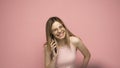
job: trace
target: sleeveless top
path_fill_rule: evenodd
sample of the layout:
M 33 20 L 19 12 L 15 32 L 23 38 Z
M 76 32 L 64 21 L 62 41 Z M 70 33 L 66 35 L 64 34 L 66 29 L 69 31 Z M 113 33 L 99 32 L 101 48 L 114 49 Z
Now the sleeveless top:
M 75 68 L 75 62 L 76 54 L 76 50 L 75 46 L 71 45 L 69 46 L 71 47 L 69 47 L 65 45 L 65 46 L 60 47 L 58 50 L 58 54 L 56 64 L 56 68 Z

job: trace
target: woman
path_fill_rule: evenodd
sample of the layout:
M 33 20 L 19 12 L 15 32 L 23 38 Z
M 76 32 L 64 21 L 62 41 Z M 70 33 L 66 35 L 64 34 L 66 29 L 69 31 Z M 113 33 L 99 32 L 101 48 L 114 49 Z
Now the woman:
M 88 50 L 83 43 L 81 39 L 77 37 L 68 30 L 61 19 L 57 17 L 52 17 L 50 18 L 49 18 L 46 24 L 46 40 L 47 42 L 45 44 L 45 68 L 75 68 L 75 64 L 76 52 L 78 50 L 83 54 L 84 58 L 83 62 L 81 67 L 84 68 L 86 68 L 88 64 L 90 58 L 90 54 Z

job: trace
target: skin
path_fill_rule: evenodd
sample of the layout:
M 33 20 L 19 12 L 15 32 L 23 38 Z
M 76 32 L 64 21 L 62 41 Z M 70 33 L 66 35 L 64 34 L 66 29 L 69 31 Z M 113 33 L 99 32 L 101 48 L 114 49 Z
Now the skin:
M 60 22 L 55 21 L 52 26 L 52 30 L 51 28 L 52 32 L 52 33 L 56 39 L 60 41 L 65 38 L 65 32 L 66 34 L 65 30 L 66 31 L 62 24 L 58 23 Z
M 90 54 L 90 53 L 86 47 L 85 46 L 83 42 L 81 42 L 83 41 L 76 37 L 70 37 L 71 43 L 81 52 L 84 57 L 83 62 L 81 68 L 87 68 L 88 63 L 91 55 Z
M 58 23 L 60 22 L 55 21 L 52 26 L 51 31 L 52 29 L 52 33 L 55 38 L 55 39 L 52 40 L 50 46 L 51 44 L 51 52 L 49 51 L 46 46 L 48 45 L 45 46 L 45 55 L 46 63 L 45 64 L 46 68 L 55 68 L 55 63 L 57 55 L 58 55 L 56 51 L 55 53 L 55 49 L 56 47 L 58 51 L 58 48 L 63 47 L 61 46 L 65 45 L 65 39 L 66 31 L 64 27 L 63 28 L 62 24 Z M 71 36 L 70 39 L 70 43 L 72 43 L 75 47 L 75 48 L 81 52 L 84 57 L 83 62 L 81 67 L 84 68 L 86 68 L 88 64 L 90 57 L 90 53 L 86 47 L 85 46 L 83 42 L 81 42 L 83 41 L 78 38 L 73 36 Z M 54 56 L 52 60 L 50 60 L 50 55 L 52 51 L 53 54 Z

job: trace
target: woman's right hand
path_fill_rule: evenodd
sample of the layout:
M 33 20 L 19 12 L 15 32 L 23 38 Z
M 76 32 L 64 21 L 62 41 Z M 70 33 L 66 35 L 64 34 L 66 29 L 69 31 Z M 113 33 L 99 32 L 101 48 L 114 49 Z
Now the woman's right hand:
M 55 40 L 52 40 L 50 44 L 52 53 L 52 60 L 55 60 L 58 54 L 57 44 Z

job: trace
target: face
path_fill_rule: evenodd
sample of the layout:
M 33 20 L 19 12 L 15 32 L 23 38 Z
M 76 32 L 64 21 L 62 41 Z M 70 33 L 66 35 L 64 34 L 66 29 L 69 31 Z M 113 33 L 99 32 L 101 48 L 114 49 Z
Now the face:
M 52 28 L 51 28 L 53 36 L 58 39 L 60 40 L 65 38 L 66 32 L 66 31 L 63 25 L 60 23 L 56 21 L 52 24 Z

